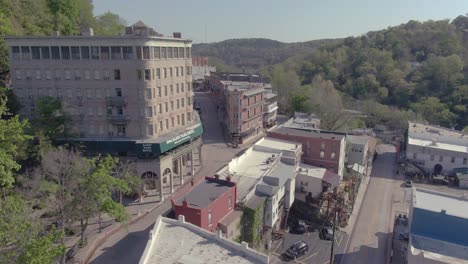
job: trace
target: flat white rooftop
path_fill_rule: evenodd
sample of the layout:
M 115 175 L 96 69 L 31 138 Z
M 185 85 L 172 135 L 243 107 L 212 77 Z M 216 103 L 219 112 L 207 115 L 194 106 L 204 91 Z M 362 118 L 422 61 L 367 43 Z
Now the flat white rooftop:
M 421 139 L 417 139 L 410 136 L 408 138 L 408 144 L 413 145 L 419 146 L 423 146 L 429 148 L 445 150 L 453 151 L 455 152 L 468 153 L 468 145 L 460 145 L 446 143 L 429 140 Z M 468 140 L 467 143 L 468 144 Z
M 297 172 L 298 174 L 302 175 L 319 179 L 329 183 L 334 187 L 338 187 L 341 177 L 337 174 L 327 170 L 328 169 L 312 166 L 307 164 L 301 163 L 300 162 Z
M 279 153 L 284 150 L 289 151 L 294 151 L 302 144 L 300 143 L 277 139 L 275 138 L 265 137 L 261 139 L 254 145 L 254 148 L 262 147 L 271 149 L 273 151 Z
M 443 211 L 448 215 L 455 216 L 462 218 L 468 219 L 468 196 L 458 196 L 426 189 L 418 188 L 413 188 L 413 207 L 422 209 L 434 212 L 439 213 Z
M 301 144 L 288 141 L 275 139 L 266 137 L 261 139 L 253 146 L 245 151 L 242 155 L 231 160 L 228 165 L 216 173 L 218 175 L 222 178 L 226 177 L 228 173 L 231 177 L 232 181 L 237 184 L 237 195 L 238 201 L 242 201 L 252 190 L 254 190 L 256 185 L 261 179 L 273 166 L 272 160 L 273 156 L 276 158 L 284 151 L 295 151 L 301 148 Z
M 200 228 L 190 223 L 184 221 L 183 216 L 178 220 L 170 219 L 160 216 L 159 217 L 153 229 L 144 252 L 140 260 L 139 264 L 172 264 L 176 263 L 185 264 L 211 264 L 230 263 L 237 264 L 260 263 L 268 263 L 268 256 L 247 247 L 246 244 L 241 244 L 219 237 L 219 234 L 214 234 Z

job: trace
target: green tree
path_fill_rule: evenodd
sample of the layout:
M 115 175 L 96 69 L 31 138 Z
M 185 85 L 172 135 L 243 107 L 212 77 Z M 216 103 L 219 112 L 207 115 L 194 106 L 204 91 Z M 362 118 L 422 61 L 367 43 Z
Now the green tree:
M 24 134 L 24 130 L 28 125 L 27 120 L 20 120 L 18 116 L 14 116 L 7 120 L 0 118 L 0 187 L 6 188 L 12 187 L 15 180 L 14 172 L 19 170 L 21 166 L 16 162 L 19 152 L 19 146 L 23 145 L 30 137 Z M 6 101 L 0 97 L 0 117 L 8 113 L 6 106 Z
M 117 14 L 111 12 L 107 12 L 103 14 L 96 17 L 96 34 L 98 35 L 113 36 L 120 35 L 124 31 L 126 23 L 124 19 L 123 19 Z
M 81 28 L 92 28 L 95 26 L 96 22 L 93 13 L 94 6 L 93 5 L 92 0 L 78 0 L 78 8 L 79 12 L 78 19 L 78 26 Z
M 79 6 L 80 2 L 75 0 L 47 0 L 47 5 L 53 17 L 53 27 L 55 31 L 58 31 L 65 35 L 73 35 L 79 32 L 78 24 L 80 12 Z
M 425 119 L 429 121 L 430 123 L 450 127 L 456 124 L 454 123 L 456 115 L 450 111 L 446 105 L 440 102 L 440 99 L 436 97 L 427 97 L 418 102 L 411 105 L 411 107 L 416 113 L 421 115 Z
M 16 195 L 12 195 L 4 199 L 0 199 L 0 250 L 3 254 L 0 254 L 0 263 L 30 263 L 34 264 L 51 263 L 62 254 L 64 248 L 59 244 L 60 236 L 54 229 L 46 232 L 40 227 L 38 219 L 33 219 L 31 210 L 28 207 L 25 201 Z
M 50 96 L 46 96 L 41 98 L 37 101 L 38 113 L 37 118 L 31 120 L 32 127 L 36 130 L 37 133 L 41 133 L 47 138 L 54 142 L 58 139 L 65 137 L 66 133 L 65 129 L 65 125 L 67 118 L 63 111 L 62 107 L 62 103 L 60 100 Z

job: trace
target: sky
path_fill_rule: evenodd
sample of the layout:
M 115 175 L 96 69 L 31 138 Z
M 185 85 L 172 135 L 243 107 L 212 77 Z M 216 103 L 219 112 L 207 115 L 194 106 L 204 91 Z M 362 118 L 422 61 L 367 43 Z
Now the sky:
M 164 35 L 172 35 L 172 32 L 182 32 L 182 37 L 192 39 L 194 43 L 206 42 L 210 43 L 235 38 L 267 38 L 285 42 L 298 42 L 319 39 L 358 36 L 370 31 L 380 30 L 392 26 L 396 26 L 411 20 L 424 21 L 429 20 L 452 19 L 468 13 L 468 0 L 322 0 L 165 0 L 94 0 L 94 13 L 98 15 L 110 11 L 118 14 L 130 24 L 140 20 Z

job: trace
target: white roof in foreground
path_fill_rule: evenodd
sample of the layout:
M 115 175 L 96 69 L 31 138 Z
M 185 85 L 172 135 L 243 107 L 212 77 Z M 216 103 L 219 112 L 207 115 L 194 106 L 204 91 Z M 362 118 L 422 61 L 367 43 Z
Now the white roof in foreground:
M 463 218 L 468 219 L 468 197 L 452 195 L 447 193 L 444 193 L 426 189 L 418 188 L 413 189 L 413 207 L 439 213 L 443 210 L 445 210 L 446 214 Z
M 269 263 L 269 257 L 264 254 L 248 248 L 247 243 L 239 244 L 221 237 L 220 233 L 214 234 L 185 221 L 183 216 L 179 217 L 179 220 L 170 219 L 159 216 L 152 231 L 151 231 L 147 245 L 140 260 L 139 264 L 171 264 L 175 263 L 179 264 L 208 264 L 231 263 L 236 264 L 259 263 Z

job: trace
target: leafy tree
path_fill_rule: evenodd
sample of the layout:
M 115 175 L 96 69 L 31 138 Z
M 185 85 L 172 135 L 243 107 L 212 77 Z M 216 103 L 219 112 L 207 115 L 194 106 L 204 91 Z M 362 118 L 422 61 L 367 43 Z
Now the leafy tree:
M 50 96 L 46 96 L 41 98 L 37 101 L 38 111 L 38 117 L 31 120 L 32 125 L 35 130 L 39 133 L 41 133 L 47 138 L 54 142 L 58 139 L 65 137 L 65 125 L 67 118 L 64 113 L 62 109 L 62 101 Z
M 78 8 L 79 12 L 78 19 L 78 26 L 81 28 L 94 27 L 96 22 L 94 17 L 93 12 L 94 7 L 92 3 L 92 0 L 78 0 Z
M 141 193 L 141 186 L 142 182 L 141 178 L 137 174 L 135 163 L 128 161 L 116 161 L 118 162 L 113 172 L 114 177 L 118 178 L 123 180 L 122 185 L 119 189 L 119 201 L 122 205 L 122 196 L 123 194 L 127 195 L 133 193 Z
M 37 219 L 32 218 L 31 213 L 23 199 L 15 195 L 12 195 L 3 200 L 0 199 L 0 252 L 0 263 L 52 263 L 56 258 L 62 254 L 64 248 L 58 243 L 60 240 L 60 234 L 53 229 L 47 232 L 42 230 Z
M 120 35 L 124 31 L 126 23 L 127 22 L 123 19 L 117 14 L 111 12 L 107 12 L 103 14 L 98 16 L 97 15 L 96 22 L 96 34 L 98 35 L 113 36 Z
M 27 120 L 20 120 L 18 116 L 14 116 L 7 120 L 0 119 L 0 187 L 5 188 L 12 187 L 15 180 L 13 172 L 20 170 L 20 166 L 17 162 L 16 159 L 19 153 L 19 146 L 23 144 L 27 140 L 31 138 L 23 133 L 23 131 L 28 125 Z M 0 97 L 0 117 L 8 113 L 5 100 Z
M 47 0 L 47 5 L 53 17 L 53 27 L 55 31 L 59 31 L 65 35 L 73 35 L 79 33 L 78 24 L 80 12 L 79 5 L 79 1 L 73 0 Z

